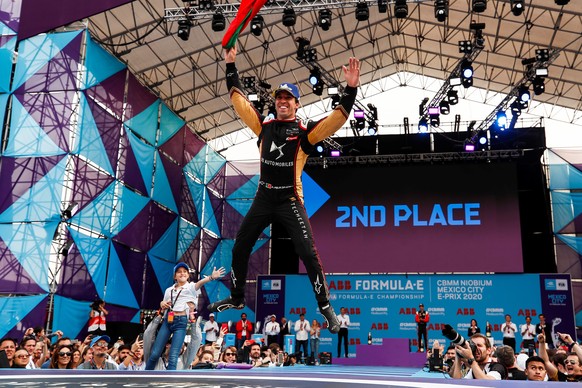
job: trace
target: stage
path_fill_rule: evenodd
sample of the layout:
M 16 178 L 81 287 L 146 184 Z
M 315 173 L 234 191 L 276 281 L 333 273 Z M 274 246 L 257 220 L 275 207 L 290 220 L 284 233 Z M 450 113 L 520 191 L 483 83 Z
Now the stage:
M 530 382 L 522 381 L 454 380 L 439 372 L 430 372 L 426 369 L 398 367 L 377 367 L 334 365 L 306 366 L 297 365 L 292 367 L 275 367 L 244 370 L 229 369 L 197 370 L 175 372 L 161 371 L 134 372 L 130 371 L 38 370 L 25 370 L 5 369 L 0 372 L 0 387 L 12 387 L 16 386 L 37 387 L 59 386 L 66 387 L 170 387 L 174 388 L 185 387 L 247 387 L 251 388 L 266 387 L 330 387 L 379 386 L 400 387 L 443 388 L 448 386 L 469 387 L 507 387 L 524 386 Z M 535 387 L 550 387 L 550 382 L 538 382 Z

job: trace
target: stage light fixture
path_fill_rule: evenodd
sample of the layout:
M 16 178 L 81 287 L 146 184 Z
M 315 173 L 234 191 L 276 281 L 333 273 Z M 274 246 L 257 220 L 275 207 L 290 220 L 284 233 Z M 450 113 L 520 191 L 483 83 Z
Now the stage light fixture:
M 470 54 L 472 51 L 472 42 L 469 40 L 462 40 L 464 41 L 459 41 L 458 45 L 459 47 L 459 52 L 461 53 L 465 53 Z
M 369 8 L 366 2 L 361 0 L 360 0 L 356 6 L 355 14 L 356 20 L 361 21 L 365 21 L 369 19 Z
M 308 63 L 312 63 L 317 61 L 317 51 L 315 48 L 309 47 L 305 49 L 304 54 L 304 58 Z
M 186 42 L 189 38 L 191 28 L 192 24 L 190 20 L 186 19 L 187 20 L 179 20 L 178 23 L 178 29 L 177 34 L 180 39 Z
M 474 71 L 472 65 L 472 63 L 467 59 L 466 59 L 462 61 L 460 69 L 461 71 L 461 79 L 462 85 L 466 88 L 470 88 L 473 84 L 473 75 Z
M 373 120 L 377 120 L 378 118 L 378 112 L 377 108 L 374 104 L 370 103 L 368 103 L 367 106 L 369 110 Z
M 321 75 L 320 71 L 316 66 L 310 73 L 309 77 L 309 81 L 312 86 L 314 86 L 320 83 L 321 83 Z
M 198 9 L 203 12 L 206 11 L 214 9 L 214 2 L 211 0 L 199 0 L 198 5 Z
M 427 133 L 428 131 L 428 123 L 426 119 L 427 118 L 421 118 L 418 124 L 418 129 L 420 133 Z
M 548 69 L 546 68 L 537 68 L 535 72 L 536 76 L 540 76 L 544 77 L 548 76 Z
M 260 101 L 260 96 L 256 93 L 251 93 L 249 94 L 248 94 L 247 98 L 249 101 L 254 103 L 255 102 Z
M 458 93 L 456 90 L 449 90 L 447 93 L 447 100 L 450 105 L 454 105 L 458 104 L 459 100 Z
M 459 77 L 451 77 L 449 81 L 449 85 L 452 86 L 458 86 L 462 84 L 461 78 Z
M 464 148 L 465 152 L 474 152 L 475 150 L 475 145 L 473 141 L 470 140 L 472 139 L 466 139 L 464 142 Z
M 408 15 L 408 8 L 406 0 L 396 0 L 394 6 L 394 14 L 396 18 L 406 18 Z
M 340 101 L 340 96 L 337 94 L 333 95 L 331 95 L 331 108 L 334 109 L 339 105 Z M 329 92 L 328 93 L 329 95 Z
M 570 0 L 555 0 L 555 4 L 561 6 L 567 5 L 568 4 Z
M 368 127 L 367 132 L 369 136 L 373 136 L 377 134 L 377 128 L 376 124 L 372 121 L 368 121 Z
M 249 77 L 242 77 L 242 81 L 244 89 L 250 91 L 255 91 L 256 85 L 256 77 L 252 76 L 247 76 Z
M 485 0 L 472 0 L 472 11 L 477 13 L 481 13 L 485 11 L 487 7 L 487 1 Z
M 434 5 L 434 10 L 435 18 L 440 22 L 444 22 L 448 16 L 448 0 L 435 0 Z
M 510 2 L 511 6 L 511 10 L 513 14 L 513 15 L 518 16 L 522 14 L 524 10 L 524 0 L 511 0 Z
M 545 85 L 544 78 L 539 76 L 536 76 L 532 82 L 534 94 L 536 95 L 540 95 L 544 93 L 545 89 Z
M 387 13 L 388 5 L 388 4 L 387 0 L 378 0 L 378 12 L 381 13 Z
M 538 62 L 545 62 L 549 60 L 549 50 L 547 49 L 536 49 L 535 52 L 535 57 Z
M 498 111 L 496 115 L 496 123 L 495 121 L 497 128 L 498 128 L 503 131 L 504 130 L 507 128 L 507 116 L 505 112 L 503 111 Z
M 521 86 L 518 90 L 518 96 L 519 100 L 523 103 L 527 103 L 530 101 L 531 97 L 531 95 L 527 87 L 525 86 Z
M 222 12 L 223 11 L 217 10 L 214 14 L 212 18 L 211 27 L 213 31 L 217 32 L 222 31 L 224 30 L 226 25 L 226 21 L 225 17 Z
M 481 146 L 485 146 L 488 142 L 487 133 L 485 130 L 480 130 L 478 133 L 477 140 L 478 138 L 478 142 Z
M 434 127 L 439 127 L 440 125 L 440 108 L 438 107 L 429 107 L 428 110 L 429 117 L 430 121 L 430 125 Z
M 282 24 L 287 27 L 291 27 L 295 25 L 296 23 L 296 15 L 294 9 L 289 5 L 287 6 L 286 6 L 283 12 L 282 20 Z
M 333 157 L 337 157 L 341 156 L 341 151 L 339 150 L 330 150 L 330 156 Z
M 325 83 L 321 82 L 312 87 L 312 90 L 314 94 L 318 96 L 322 96 L 324 88 L 324 84 Z
M 323 29 L 321 30 L 328 31 L 332 23 L 332 14 L 330 10 L 328 9 L 323 9 L 318 11 L 318 26 Z
M 297 53 L 297 59 L 303 59 L 305 56 L 305 52 L 309 47 L 310 41 L 302 37 L 299 37 L 295 39 L 298 44 Z
M 512 102 L 510 106 L 511 113 L 513 117 L 519 117 L 521 114 L 521 105 L 519 101 L 517 100 L 516 100 Z
M 256 15 L 251 21 L 250 29 L 252 34 L 256 36 L 260 36 L 262 34 L 262 30 L 264 25 L 264 20 L 262 16 L 260 15 Z
M 450 105 L 448 101 L 446 100 L 444 100 L 439 103 L 440 113 L 444 115 L 448 115 L 450 112 Z

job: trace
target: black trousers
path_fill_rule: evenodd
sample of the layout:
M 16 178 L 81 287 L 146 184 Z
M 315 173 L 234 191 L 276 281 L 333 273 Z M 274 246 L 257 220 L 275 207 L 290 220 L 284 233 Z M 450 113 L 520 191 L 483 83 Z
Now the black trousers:
M 428 349 L 428 343 L 427 326 L 425 325 L 419 325 L 417 328 L 418 349 L 419 351 L 422 347 L 425 351 Z M 424 338 L 424 342 L 422 342 L 422 338 Z
M 503 337 L 503 345 L 511 346 L 515 353 L 516 347 L 516 340 L 515 338 Z
M 346 328 L 340 328 L 338 335 L 338 343 L 337 350 L 338 358 L 341 357 L 341 348 L 342 340 L 343 338 L 344 348 L 344 352 L 346 359 L 348 356 L 348 329 Z
M 324 306 L 329 303 L 329 291 L 321 263 L 315 247 L 311 228 L 306 211 L 302 202 L 295 197 L 293 190 L 286 190 L 268 189 L 260 185 L 256 196 L 238 231 L 232 252 L 231 295 L 235 298 L 243 298 L 247 275 L 249 259 L 253 247 L 261 233 L 267 226 L 275 220 L 282 224 L 287 231 L 293 243 L 296 252 L 303 262 L 307 272 L 319 306 Z

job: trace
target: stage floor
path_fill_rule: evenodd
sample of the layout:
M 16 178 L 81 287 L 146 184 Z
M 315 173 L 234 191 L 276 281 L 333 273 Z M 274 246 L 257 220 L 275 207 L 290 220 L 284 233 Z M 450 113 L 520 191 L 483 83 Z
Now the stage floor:
M 383 386 L 398 387 L 443 388 L 448 386 L 469 387 L 518 387 L 529 383 L 525 381 L 503 381 L 453 380 L 441 373 L 424 371 L 417 368 L 352 366 L 332 365 L 308 366 L 298 365 L 293 367 L 261 368 L 246 370 L 224 369 L 182 371 L 178 372 L 158 371 L 137 372 L 99 371 L 26 370 L 4 369 L 0 370 L 0 387 L 123 387 L 166 387 L 170 388 L 191 387 L 243 387 L 247 388 L 270 387 L 299 387 L 303 388 L 332 387 L 350 387 Z M 538 382 L 535 387 L 546 387 L 553 383 Z

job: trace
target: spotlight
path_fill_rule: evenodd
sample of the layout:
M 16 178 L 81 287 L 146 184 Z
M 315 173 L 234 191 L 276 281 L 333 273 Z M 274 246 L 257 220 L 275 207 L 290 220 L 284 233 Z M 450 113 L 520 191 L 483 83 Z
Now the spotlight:
M 313 86 L 312 91 L 313 91 L 315 95 L 320 96 L 323 94 L 324 85 L 323 82 L 321 82 L 316 85 Z
M 456 90 L 449 90 L 447 93 L 447 99 L 449 104 L 451 105 L 455 105 L 459 102 L 458 93 Z
M 388 6 L 387 4 L 387 0 L 378 0 L 378 12 L 381 13 L 387 13 Z
M 441 101 L 439 105 L 440 113 L 444 115 L 448 115 L 450 112 L 450 105 L 448 101 L 444 100 L 442 101 Z
M 330 156 L 333 157 L 337 157 L 341 156 L 341 151 L 337 150 L 330 150 Z
M 357 3 L 355 14 L 356 20 L 361 21 L 365 21 L 369 19 L 369 8 L 366 2 L 361 0 Z
M 305 52 L 307 48 L 309 48 L 310 41 L 302 37 L 299 37 L 295 39 L 298 44 L 297 53 L 297 59 L 303 59 L 305 56 Z
M 206 11 L 213 9 L 214 9 L 214 4 L 212 0 L 199 0 L 198 9 L 203 12 Z
M 394 13 L 396 18 L 406 18 L 408 15 L 408 8 L 406 0 L 396 0 L 394 6 Z
M 440 22 L 444 22 L 446 19 L 448 15 L 448 0 L 435 0 L 434 5 L 434 10 L 435 18 Z
M 451 77 L 449 81 L 450 86 L 458 86 L 462 84 L 461 79 L 460 77 Z
M 323 142 L 321 142 L 317 144 L 315 148 L 317 153 L 322 154 L 323 154 L 325 148 L 324 147 Z
M 191 28 L 192 24 L 189 19 L 185 19 L 187 20 L 179 20 L 178 23 L 178 29 L 177 34 L 180 39 L 186 42 L 189 38 Z
M 521 86 L 518 91 L 518 97 L 521 102 L 526 104 L 530 101 L 531 97 L 531 95 L 527 87 L 525 86 Z
M 312 86 L 315 86 L 321 83 L 321 75 L 320 70 L 316 67 L 310 72 L 309 81 Z
M 536 77 L 537 76 L 541 76 L 544 77 L 548 76 L 548 69 L 546 68 L 537 68 L 535 72 Z
M 362 130 L 366 127 L 365 113 L 362 109 L 357 109 L 353 111 L 353 116 L 355 120 L 355 125 L 356 129 L 361 130 Z
M 429 107 L 428 110 L 429 117 L 430 121 L 430 125 L 434 127 L 439 127 L 440 125 L 440 108 L 438 107 Z
M 340 96 L 337 94 L 331 96 L 331 108 L 334 109 L 339 105 L 340 100 Z
M 485 0 L 472 0 L 472 11 L 477 13 L 481 13 L 485 11 L 487 7 L 487 1 Z
M 535 52 L 535 56 L 537 61 L 540 62 L 545 62 L 549 60 L 549 50 L 547 49 L 536 49 Z
M 513 15 L 518 16 L 522 14 L 524 9 L 524 0 L 511 0 L 510 2 L 511 6 L 511 10 L 513 14 Z
M 282 24 L 287 27 L 295 26 L 296 22 L 296 16 L 295 12 L 292 7 L 293 6 L 287 5 L 289 6 L 286 6 L 283 12 L 282 20 Z
M 375 123 L 372 121 L 368 121 L 368 129 L 367 131 L 368 135 L 373 136 L 377 134 L 377 128 L 376 123 Z
M 256 87 L 256 77 L 252 76 L 248 76 L 250 77 L 242 77 L 242 79 L 243 87 L 246 89 L 244 90 L 254 91 Z
M 507 126 L 507 116 L 505 112 L 503 111 L 499 111 L 496 115 L 496 126 L 501 130 L 505 130 Z
M 475 33 L 475 44 L 477 48 L 484 48 L 485 39 L 484 39 L 483 35 L 482 30 L 476 30 Z
M 461 79 L 462 85 L 466 88 L 470 88 L 473 84 L 473 69 L 472 64 L 469 60 L 465 59 L 461 64 L 460 71 L 461 69 Z
M 545 85 L 544 80 L 541 76 L 536 76 L 532 82 L 534 94 L 536 95 L 540 95 L 544 93 L 545 89 Z
M 555 4 L 561 6 L 567 5 L 568 4 L 570 0 L 555 0 Z
M 420 133 L 424 133 L 428 132 L 428 123 L 426 119 L 427 118 L 421 118 L 418 124 L 418 129 Z
M 323 9 L 319 11 L 318 16 L 318 26 L 322 28 L 324 31 L 328 31 L 332 23 L 332 14 L 330 10 L 326 9 Z
M 222 12 L 223 11 L 217 10 L 214 14 L 212 18 L 211 27 L 213 31 L 217 32 L 222 31 L 224 30 L 226 25 L 226 21 L 225 17 Z
M 519 101 L 517 100 L 515 100 L 510 106 L 511 112 L 513 117 L 519 117 L 521 114 L 521 105 Z
M 256 36 L 260 36 L 261 35 L 264 24 L 264 20 L 262 16 L 261 15 L 257 15 L 252 19 L 250 29 L 252 34 Z
M 477 136 L 478 142 L 479 144 L 483 146 L 487 145 L 488 141 L 487 134 L 487 132 L 483 130 L 480 130 L 478 133 L 478 138 Z
M 475 150 L 475 146 L 474 142 L 470 139 L 466 139 L 464 143 L 464 148 L 465 152 L 474 152 Z
M 470 54 L 472 51 L 472 42 L 469 40 L 462 40 L 464 41 L 459 41 L 458 45 L 459 47 L 459 52 L 461 53 L 465 53 Z
M 317 60 L 317 51 L 315 48 L 309 47 L 310 48 L 306 48 L 304 52 L 304 57 L 306 61 L 306 62 L 310 63 L 318 61 Z

